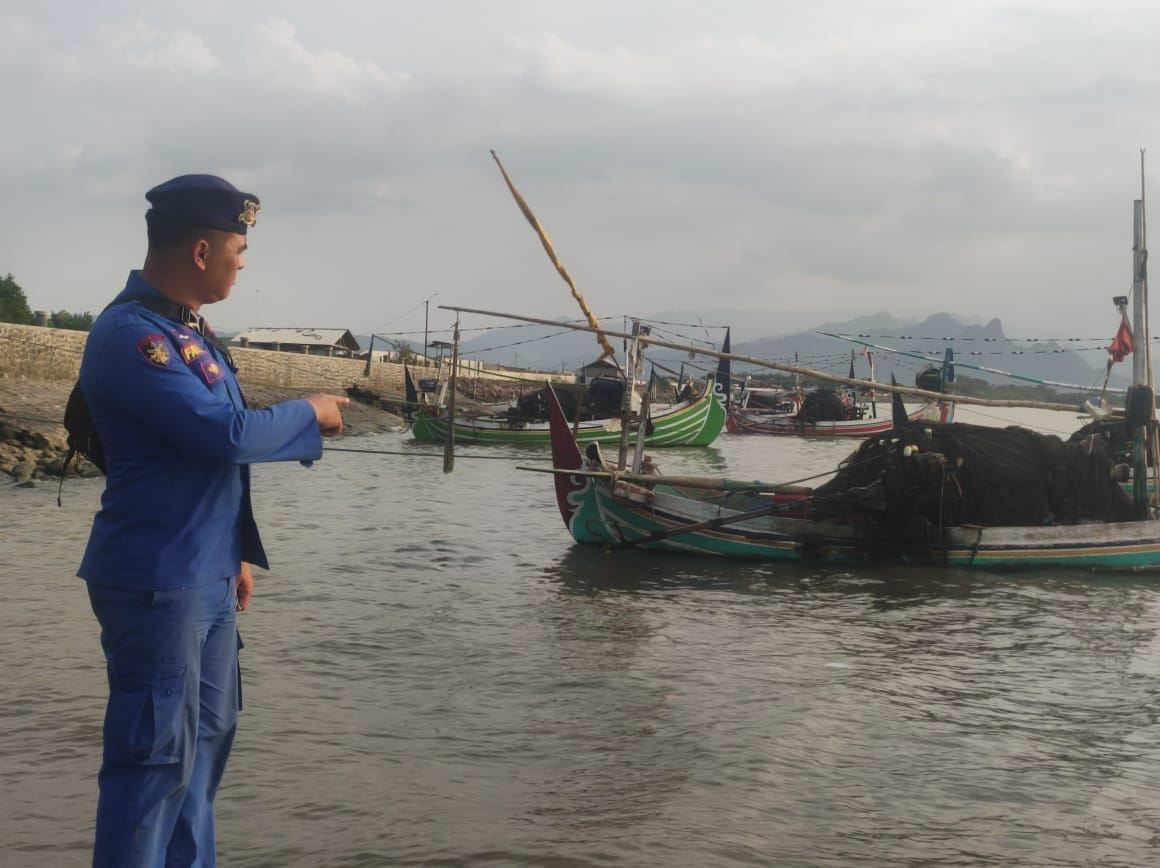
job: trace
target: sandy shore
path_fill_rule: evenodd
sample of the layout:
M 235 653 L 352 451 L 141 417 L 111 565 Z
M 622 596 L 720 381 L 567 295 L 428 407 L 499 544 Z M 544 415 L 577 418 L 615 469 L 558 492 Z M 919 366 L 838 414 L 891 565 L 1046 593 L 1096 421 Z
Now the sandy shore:
M 59 477 L 67 449 L 63 419 L 65 406 L 73 383 L 60 381 L 0 380 L 0 471 L 7 474 L 20 484 L 35 484 L 36 480 Z M 344 411 L 344 437 L 398 429 L 404 424 L 402 418 L 375 405 L 354 400 Z M 255 408 L 297 398 L 318 390 L 285 388 L 243 383 L 243 389 L 251 406 Z M 83 475 L 97 474 L 96 469 L 82 459 L 80 467 Z M 70 463 L 69 473 L 75 472 Z

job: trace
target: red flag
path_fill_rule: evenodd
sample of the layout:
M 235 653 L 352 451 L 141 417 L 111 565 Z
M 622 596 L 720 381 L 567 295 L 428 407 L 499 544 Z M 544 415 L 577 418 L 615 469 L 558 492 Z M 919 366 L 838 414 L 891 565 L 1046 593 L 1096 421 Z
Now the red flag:
M 1110 362 L 1122 362 L 1127 355 L 1133 352 L 1134 347 L 1131 330 L 1126 318 L 1122 318 L 1121 323 L 1112 343 L 1107 350 L 1110 357 Z

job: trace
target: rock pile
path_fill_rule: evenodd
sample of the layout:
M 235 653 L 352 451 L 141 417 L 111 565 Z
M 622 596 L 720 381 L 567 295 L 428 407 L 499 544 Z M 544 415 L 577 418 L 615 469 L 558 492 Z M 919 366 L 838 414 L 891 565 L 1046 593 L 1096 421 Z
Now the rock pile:
M 0 416 L 0 470 L 10 475 L 18 484 L 50 477 L 59 478 L 68 450 L 63 427 L 55 434 L 33 429 L 14 420 L 10 417 Z M 82 458 L 78 467 L 70 467 L 70 472 L 79 472 L 83 475 L 94 475 L 99 471 Z M 4 408 L 0 406 L 0 413 L 4 412 Z
M 41 480 L 58 481 L 68 451 L 63 419 L 66 402 L 73 382 L 0 379 L 0 473 L 7 474 L 19 484 L 30 486 Z M 344 412 L 344 435 L 352 435 L 401 430 L 405 422 L 401 417 L 379 407 L 353 402 Z M 302 397 L 313 390 L 242 384 L 250 406 L 257 408 L 281 401 Z M 74 456 L 75 466 L 71 461 L 67 473 L 88 476 L 99 475 L 99 471 L 88 461 Z

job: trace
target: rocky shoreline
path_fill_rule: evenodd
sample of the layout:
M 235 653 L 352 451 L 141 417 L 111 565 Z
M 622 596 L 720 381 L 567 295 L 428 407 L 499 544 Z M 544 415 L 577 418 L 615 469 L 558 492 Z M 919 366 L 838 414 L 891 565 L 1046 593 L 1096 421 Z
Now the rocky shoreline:
M 0 380 L 0 471 L 10 476 L 16 484 L 31 487 L 41 480 L 59 480 L 68 449 L 63 422 L 64 411 L 73 382 L 59 381 L 10 380 Z M 381 401 L 352 398 L 352 403 L 343 411 L 345 437 L 400 429 L 405 422 L 398 414 L 385 409 Z M 243 389 L 251 406 L 257 408 L 304 396 L 318 389 L 299 389 L 242 383 Z M 100 475 L 98 470 L 81 458 L 76 469 L 70 463 L 69 472 L 87 476 Z

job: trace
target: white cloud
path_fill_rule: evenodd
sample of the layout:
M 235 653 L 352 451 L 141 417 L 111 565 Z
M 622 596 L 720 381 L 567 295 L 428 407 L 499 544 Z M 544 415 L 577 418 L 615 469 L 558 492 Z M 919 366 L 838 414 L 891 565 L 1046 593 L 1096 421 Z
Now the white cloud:
M 527 58 L 519 72 L 551 88 L 566 92 L 599 95 L 633 101 L 654 98 L 666 99 L 710 96 L 723 93 L 748 94 L 793 86 L 799 75 L 794 59 L 788 54 L 747 34 L 722 41 L 707 36 L 678 49 L 668 56 L 617 48 L 603 53 L 580 48 L 551 33 L 509 36 L 509 44 Z
M 816 31 L 795 31 L 789 28 L 761 35 L 746 31 L 725 36 L 702 34 L 647 51 L 636 51 L 621 47 L 603 50 L 582 48 L 553 33 L 509 35 L 508 45 L 525 59 L 519 72 L 551 89 L 631 101 L 742 98 L 787 91 L 805 85 L 840 85 L 846 92 L 859 93 L 885 88 L 913 91 L 936 87 L 943 76 L 959 65 L 977 63 L 977 55 L 1003 48 L 1011 44 L 1011 37 L 991 21 L 980 20 L 968 13 L 952 13 L 940 8 L 937 15 L 929 12 L 849 24 Z
M 298 40 L 296 27 L 287 21 L 271 18 L 258 25 L 257 32 L 260 45 L 254 61 L 258 69 L 281 77 L 291 86 L 305 85 L 311 92 L 324 96 L 336 96 L 350 103 L 359 102 L 371 93 L 396 91 L 405 87 L 410 81 L 409 74 L 398 72 L 387 72 L 374 61 L 360 61 L 326 47 L 313 54 Z
M 141 19 L 137 18 L 108 28 L 109 44 L 114 53 L 130 64 L 143 67 L 154 67 L 194 75 L 205 75 L 220 69 L 222 64 L 199 35 L 186 30 L 178 30 L 167 35 Z

